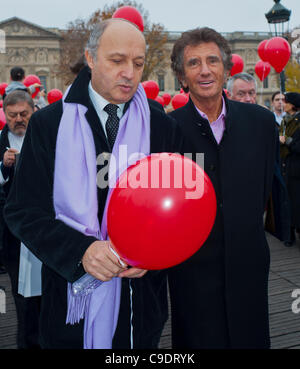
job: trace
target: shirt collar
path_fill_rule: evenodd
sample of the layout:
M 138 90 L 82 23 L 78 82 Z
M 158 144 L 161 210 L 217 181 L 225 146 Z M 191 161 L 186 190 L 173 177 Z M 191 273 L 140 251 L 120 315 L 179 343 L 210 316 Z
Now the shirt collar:
M 110 104 L 110 102 L 105 99 L 93 89 L 91 82 L 90 80 L 88 88 L 90 98 L 93 104 L 98 115 L 103 111 L 106 105 Z M 123 115 L 124 107 L 125 107 L 125 103 L 121 104 L 116 104 L 119 108 L 117 112 L 117 113 L 119 117 Z
M 224 119 L 226 117 L 226 113 L 227 113 L 225 101 L 223 95 L 222 97 L 222 110 L 219 116 L 216 121 L 221 120 L 219 119 Z M 208 119 L 207 115 L 195 106 L 198 112 L 202 117 L 203 118 L 207 120 L 208 120 Z M 212 121 L 211 125 L 213 123 Z

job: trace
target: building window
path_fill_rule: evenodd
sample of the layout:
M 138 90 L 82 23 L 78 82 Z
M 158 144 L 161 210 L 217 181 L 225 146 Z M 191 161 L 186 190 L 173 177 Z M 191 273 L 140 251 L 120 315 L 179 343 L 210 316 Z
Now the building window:
M 266 99 L 264 102 L 264 104 L 269 110 L 271 107 L 270 100 Z
M 176 76 L 175 79 L 175 91 L 180 91 L 181 87 L 180 83 L 177 78 Z
M 45 76 L 38 76 L 44 89 L 47 91 L 47 77 Z
M 265 88 L 265 89 L 269 88 L 268 77 L 266 77 L 263 82 L 263 88 Z
M 161 75 L 158 75 L 158 83 L 160 91 L 164 91 L 165 89 L 165 78 L 163 74 L 159 74 Z

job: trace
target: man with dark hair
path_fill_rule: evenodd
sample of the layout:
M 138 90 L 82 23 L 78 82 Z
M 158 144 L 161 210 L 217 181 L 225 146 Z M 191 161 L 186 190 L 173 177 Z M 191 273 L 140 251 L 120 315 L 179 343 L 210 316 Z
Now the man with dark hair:
M 276 91 L 272 96 L 271 101 L 272 102 L 272 106 L 275 117 L 276 123 L 277 121 L 278 126 L 281 126 L 282 120 L 286 113 L 284 107 L 285 109 L 285 100 L 284 93 L 283 95 L 280 91 Z
M 14 177 L 16 166 L 16 159 L 21 150 L 23 143 L 29 120 L 34 110 L 34 102 L 26 91 L 16 90 L 7 95 L 4 101 L 3 107 L 7 123 L 3 128 L 0 140 L 0 178 L 1 192 L 4 196 L 1 208 L 1 215 L 3 212 L 3 207 L 11 189 Z M 3 248 L 3 259 L 5 267 L 8 272 L 11 281 L 12 291 L 16 307 L 18 323 L 17 345 L 19 349 L 38 348 L 38 328 L 40 297 L 23 297 L 18 290 L 19 282 L 20 246 L 20 240 L 12 234 L 3 220 L 1 233 Z
M 130 268 L 118 258 L 108 237 L 106 219 L 108 198 L 114 185 L 113 178 L 132 163 L 134 152 L 146 155 L 157 152 L 179 152 L 182 135 L 178 129 L 175 121 L 159 110 L 149 106 L 144 90 L 140 82 L 144 68 L 146 47 L 144 36 L 134 25 L 124 20 L 112 19 L 97 24 L 91 34 L 85 52 L 88 67 L 82 69 L 63 99 L 35 113 L 30 122 L 11 193 L 5 209 L 5 216 L 12 232 L 22 240 L 26 241 L 26 246 L 43 262 L 42 273 L 42 295 L 40 340 L 43 348 L 156 348 L 167 316 L 166 274 L 159 271 L 145 271 L 134 267 Z M 117 168 L 110 167 L 108 172 L 110 188 L 96 184 L 98 175 L 110 156 L 110 152 L 116 158 Z M 93 277 L 92 283 L 86 285 L 82 293 L 74 291 L 74 283 L 79 279 L 80 286 L 84 286 L 83 280 L 90 279 L 89 275 Z M 125 144 L 127 156 L 121 149 Z
M 211 234 L 200 250 L 187 261 L 171 269 L 168 275 L 170 291 L 172 318 L 172 336 L 173 348 L 182 349 L 215 348 L 266 348 L 270 346 L 268 315 L 268 289 L 269 251 L 263 227 L 263 214 L 268 197 L 270 193 L 275 162 L 276 130 L 273 113 L 255 104 L 246 104 L 228 100 L 223 92 L 223 87 L 231 67 L 231 53 L 229 45 L 222 35 L 209 28 L 201 28 L 186 32 L 175 43 L 171 57 L 172 67 L 184 90 L 190 93 L 190 100 L 185 106 L 170 113 L 180 125 L 189 143 L 183 152 L 204 153 L 204 168 L 213 183 L 217 200 L 217 210 L 215 222 Z
M 281 165 L 282 173 L 286 183 L 290 199 L 291 207 L 291 237 L 289 241 L 284 244 L 287 246 L 292 246 L 296 239 L 295 234 L 295 230 L 300 239 L 300 197 L 299 193 L 300 183 L 300 93 L 294 92 L 288 92 L 284 94 L 285 102 L 285 111 L 286 113 L 279 131 L 280 137 L 280 147 Z
M 31 95 L 35 90 L 37 87 L 41 87 L 41 85 L 37 83 L 35 83 L 27 88 L 23 83 L 23 82 L 25 78 L 25 72 L 23 68 L 19 67 L 13 67 L 10 72 L 11 80 L 12 82 L 6 87 L 5 92 L 3 96 L 3 99 L 10 93 L 16 90 L 19 90 L 27 92 Z

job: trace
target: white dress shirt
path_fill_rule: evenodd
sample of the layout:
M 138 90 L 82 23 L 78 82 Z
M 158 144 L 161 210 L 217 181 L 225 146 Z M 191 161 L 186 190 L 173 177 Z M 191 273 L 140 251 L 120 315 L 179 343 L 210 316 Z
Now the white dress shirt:
M 108 116 L 107 112 L 103 110 L 110 102 L 105 99 L 94 90 L 91 83 L 90 81 L 88 88 L 90 98 L 98 115 L 104 131 L 107 137 L 106 128 L 106 123 Z M 117 114 L 120 120 L 122 118 L 125 105 L 125 103 L 121 104 L 116 104 L 120 108 L 117 110 Z

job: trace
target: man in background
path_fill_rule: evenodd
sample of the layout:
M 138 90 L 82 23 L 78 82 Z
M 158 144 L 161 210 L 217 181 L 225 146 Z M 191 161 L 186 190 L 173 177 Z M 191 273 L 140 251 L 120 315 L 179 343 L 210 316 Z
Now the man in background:
M 0 182 L 3 201 L 1 201 L 2 206 L 0 210 L 2 215 L 4 205 L 11 189 L 15 173 L 16 165 L 16 161 L 22 147 L 29 120 L 34 110 L 34 104 L 32 99 L 26 91 L 18 90 L 9 93 L 4 100 L 3 107 L 7 123 L 3 128 L 0 140 Z M 2 228 L 3 262 L 11 280 L 12 292 L 16 307 L 18 322 L 17 347 L 21 349 L 38 348 L 38 325 L 40 297 L 24 297 L 18 293 L 19 270 L 20 258 L 20 240 L 15 237 L 10 231 L 5 221 L 2 221 Z
M 272 107 L 275 117 L 275 119 L 279 127 L 281 126 L 282 120 L 283 118 L 286 114 L 284 107 L 285 107 L 285 97 L 279 90 L 272 95 L 271 101 L 272 103 Z
M 246 72 L 236 74 L 229 79 L 227 83 L 228 97 L 233 100 L 246 103 L 250 103 L 255 104 L 256 102 L 257 88 L 257 83 L 254 77 Z

